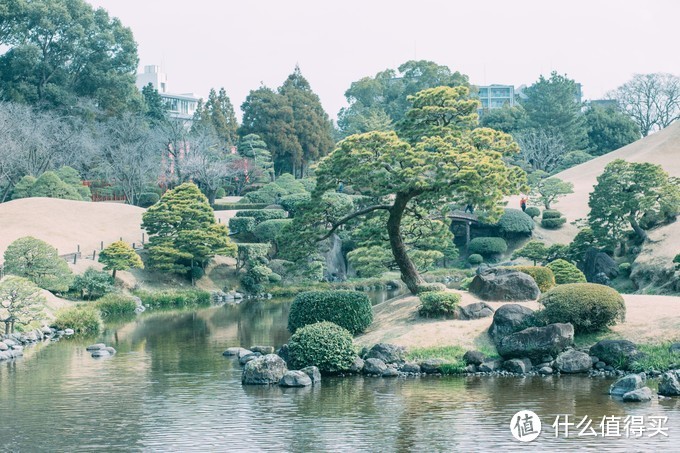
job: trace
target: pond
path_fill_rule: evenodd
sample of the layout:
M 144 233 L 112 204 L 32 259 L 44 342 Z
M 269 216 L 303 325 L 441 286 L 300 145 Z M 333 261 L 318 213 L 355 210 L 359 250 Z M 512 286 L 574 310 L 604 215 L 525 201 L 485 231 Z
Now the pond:
M 293 389 L 240 385 L 241 369 L 237 362 L 221 355 L 226 346 L 281 345 L 287 340 L 286 321 L 290 302 L 246 301 L 240 305 L 176 312 L 146 313 L 130 323 L 109 327 L 99 338 L 63 340 L 48 347 L 34 346 L 22 360 L 0 363 L 0 451 L 463 451 L 499 449 L 522 452 L 529 447 L 552 451 L 653 451 L 676 451 L 680 434 L 680 399 L 669 399 L 637 405 L 620 403 L 605 394 L 611 381 L 584 377 L 513 377 L 327 378 L 315 388 Z M 518 410 L 532 410 L 543 420 L 543 433 L 530 445 L 517 442 L 510 433 L 510 420 Z M 626 439 L 622 419 L 632 415 L 644 417 L 645 426 L 656 416 L 667 417 L 668 436 L 643 434 L 640 439 Z M 576 424 L 587 415 L 598 437 L 579 437 L 574 425 L 569 436 L 557 435 L 551 425 L 559 414 L 567 414 Z M 83 348 L 96 339 L 115 347 L 119 353 L 110 359 L 93 359 Z M 599 424 L 603 416 L 620 417 L 620 436 L 602 437 Z

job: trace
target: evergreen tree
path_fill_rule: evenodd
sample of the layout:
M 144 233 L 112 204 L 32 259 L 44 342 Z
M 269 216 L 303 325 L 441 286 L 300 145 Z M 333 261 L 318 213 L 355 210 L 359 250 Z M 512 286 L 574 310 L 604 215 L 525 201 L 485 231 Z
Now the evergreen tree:
M 149 242 L 145 245 L 149 253 L 148 265 L 159 270 L 177 273 L 191 273 L 192 279 L 197 273 L 196 269 L 203 269 L 210 258 L 217 254 L 235 256 L 236 246 L 228 237 L 228 230 L 225 225 L 217 223 L 212 209 L 207 199 L 194 183 L 185 183 L 165 193 L 159 202 L 152 206 L 144 213 L 142 226 L 149 234 Z
M 639 139 L 641 135 L 638 127 L 630 117 L 616 108 L 605 108 L 594 106 L 589 108 L 585 115 L 588 138 L 588 148 L 592 156 L 599 156 L 608 153 L 627 145 Z
M 139 256 L 132 247 L 122 241 L 115 241 L 100 252 L 99 261 L 105 265 L 104 270 L 112 270 L 112 278 L 115 279 L 117 270 L 123 271 L 132 268 L 145 268 Z
M 241 139 L 238 146 L 238 153 L 242 156 L 254 160 L 255 162 L 263 171 L 268 177 L 270 182 L 275 181 L 274 168 L 271 153 L 267 148 L 267 144 L 256 134 L 249 134 Z
M 0 282 L 0 322 L 5 322 L 5 334 L 13 333 L 15 324 L 26 325 L 35 320 L 39 320 L 42 316 L 46 300 L 36 285 L 29 280 L 21 277 L 11 276 L 6 276 Z
M 285 97 L 292 109 L 293 113 L 295 135 L 299 144 L 302 149 L 302 153 L 299 160 L 293 162 L 292 173 L 297 177 L 302 178 L 310 162 L 315 161 L 329 153 L 334 145 L 333 138 L 333 128 L 328 116 L 321 105 L 319 98 L 312 90 L 307 80 L 302 75 L 300 69 L 297 65 L 294 72 L 290 75 L 279 89 L 279 93 Z
M 200 103 L 194 115 L 194 130 L 200 129 L 207 130 L 214 134 L 220 142 L 220 148 L 226 152 L 230 152 L 231 147 L 236 146 L 238 138 L 237 132 L 238 128 L 237 121 L 231 101 L 222 87 L 218 93 L 212 88 L 205 104 Z
M 73 280 L 73 275 L 65 260 L 58 256 L 57 249 L 45 242 L 30 236 L 17 239 L 8 246 L 4 254 L 4 271 L 9 274 L 27 278 L 40 287 L 52 291 L 67 291 Z
M 144 101 L 144 113 L 146 117 L 151 124 L 156 124 L 167 120 L 167 108 L 161 96 L 151 83 L 150 83 L 142 88 L 142 94 Z

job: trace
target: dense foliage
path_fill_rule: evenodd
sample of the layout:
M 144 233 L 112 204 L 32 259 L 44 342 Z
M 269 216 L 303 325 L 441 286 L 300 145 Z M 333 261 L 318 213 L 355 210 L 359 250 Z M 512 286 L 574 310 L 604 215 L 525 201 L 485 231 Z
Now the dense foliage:
M 493 237 L 480 237 L 471 240 L 468 246 L 469 253 L 478 254 L 487 257 L 494 257 L 502 254 L 507 251 L 507 243 L 503 238 Z
M 550 267 L 536 266 L 514 266 L 510 268 L 531 276 L 536 283 L 540 291 L 543 293 L 549 290 L 556 285 L 556 278 L 551 268 Z
M 133 268 L 145 268 L 140 257 L 130 245 L 122 241 L 115 241 L 100 252 L 99 261 L 104 265 L 104 270 L 112 270 L 112 276 L 115 280 L 116 272 L 119 270 L 124 271 Z
M 79 305 L 72 307 L 59 310 L 52 324 L 57 330 L 63 330 L 68 328 L 73 329 L 76 334 L 88 335 L 98 333 L 102 326 L 102 319 L 98 308 L 94 305 Z
M 531 235 L 535 225 L 531 217 L 522 211 L 517 209 L 506 208 L 503 214 L 496 225 L 501 235 L 509 237 L 512 236 L 527 235 Z
M 71 286 L 71 290 L 79 293 L 81 298 L 89 300 L 97 299 L 114 290 L 114 280 L 112 276 L 105 272 L 99 271 L 92 267 L 90 267 L 82 274 L 76 275 Z
M 542 218 L 541 222 L 541 226 L 544 228 L 549 229 L 557 229 L 561 227 L 562 225 L 566 223 L 566 218 L 562 217 L 558 217 L 560 218 Z
M 208 306 L 211 302 L 211 296 L 209 292 L 198 290 L 169 290 L 167 291 L 156 291 L 152 292 L 144 291 L 138 291 L 134 294 L 141 299 L 143 305 L 150 308 L 161 309 L 195 307 L 199 307 Z
M 102 317 L 107 318 L 134 314 L 137 306 L 135 299 L 133 297 L 119 293 L 110 293 L 102 297 L 96 302 L 96 306 L 99 310 Z
M 46 301 L 39 288 L 32 282 L 25 278 L 9 275 L 0 280 L 0 322 L 5 322 L 5 334 L 13 333 L 15 325 L 27 325 L 33 321 L 40 320 L 45 312 L 43 312 Z
M 421 303 L 418 307 L 418 312 L 421 317 L 453 317 L 455 310 L 458 306 L 460 304 L 461 298 L 460 294 L 451 292 L 437 291 L 431 291 L 418 295 Z
M 290 358 L 289 367 L 298 369 L 308 366 L 317 366 L 322 373 L 333 373 L 349 369 L 356 355 L 353 345 L 351 332 L 331 322 L 318 322 L 301 328 L 293 334 L 288 343 Z
M 557 286 L 540 297 L 539 302 L 544 308 L 541 312 L 540 316 L 550 323 L 570 323 L 574 325 L 575 332 L 580 333 L 598 332 L 625 319 L 625 303 L 622 296 L 615 290 L 607 286 L 589 283 L 574 283 Z
M 479 254 L 470 254 L 468 257 L 468 263 L 473 266 L 481 264 L 484 260 L 483 256 Z
M 311 291 L 298 294 L 291 306 L 288 321 L 288 329 L 293 333 L 307 325 L 322 321 L 328 321 L 343 327 L 353 334 L 361 333 L 371 324 L 373 317 L 371 303 L 367 295 L 361 292 L 351 291 Z
M 512 258 L 515 259 L 518 257 L 526 258 L 533 261 L 533 265 L 536 266 L 537 262 L 545 260 L 548 250 L 544 243 L 540 241 L 533 240 L 530 241 L 521 248 L 513 252 Z
M 282 219 L 286 217 L 285 211 L 278 209 L 269 209 L 247 210 L 244 209 L 237 212 L 236 215 L 237 218 L 242 217 L 249 217 L 254 219 L 256 224 L 269 220 Z
M 585 275 L 574 265 L 562 259 L 558 259 L 551 262 L 547 265 L 554 275 L 555 282 L 559 285 L 575 283 L 582 283 L 586 282 Z
M 56 249 L 45 242 L 32 237 L 24 237 L 16 240 L 9 245 L 4 254 L 4 269 L 5 273 L 27 278 L 40 287 L 51 291 L 64 292 L 68 290 L 74 277 L 65 260 L 59 257 Z

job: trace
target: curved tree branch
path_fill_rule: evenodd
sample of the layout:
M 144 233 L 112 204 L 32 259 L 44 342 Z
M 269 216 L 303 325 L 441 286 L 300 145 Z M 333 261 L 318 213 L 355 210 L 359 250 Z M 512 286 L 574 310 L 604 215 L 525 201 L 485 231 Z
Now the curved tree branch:
M 344 217 L 337 222 L 333 224 L 331 229 L 318 240 L 319 242 L 328 238 L 342 225 L 355 218 L 369 213 L 378 210 L 387 210 L 389 211 L 392 207 L 392 205 L 373 205 L 355 212 Z

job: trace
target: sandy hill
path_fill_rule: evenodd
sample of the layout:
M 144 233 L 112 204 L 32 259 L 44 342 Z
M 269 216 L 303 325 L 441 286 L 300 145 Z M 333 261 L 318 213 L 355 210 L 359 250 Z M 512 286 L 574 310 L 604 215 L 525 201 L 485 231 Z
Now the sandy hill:
M 0 204 L 0 262 L 4 261 L 2 255 L 9 244 L 18 238 L 26 236 L 33 236 L 49 243 L 58 249 L 60 254 L 76 252 L 78 244 L 84 254 L 100 249 L 100 242 L 103 241 L 105 246 L 121 238 L 128 243 L 139 243 L 142 238 L 141 222 L 144 209 L 138 207 L 116 203 L 97 203 L 47 198 L 26 198 Z

